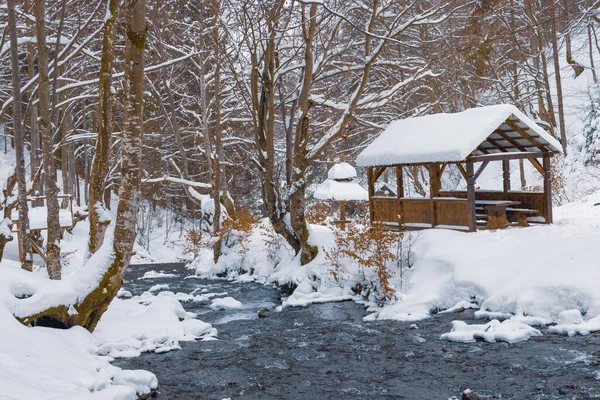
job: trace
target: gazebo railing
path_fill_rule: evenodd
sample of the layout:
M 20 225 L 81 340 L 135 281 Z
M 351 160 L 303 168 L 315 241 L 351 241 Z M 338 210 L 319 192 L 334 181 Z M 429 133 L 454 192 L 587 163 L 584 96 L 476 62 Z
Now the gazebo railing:
M 439 226 L 450 227 L 454 227 L 457 229 L 469 229 L 470 213 L 469 202 L 464 198 L 439 197 L 433 198 L 407 198 L 373 197 L 372 200 L 373 218 L 373 222 L 378 223 L 395 223 L 406 229 L 419 229 Z
M 517 191 L 509 191 L 505 192 L 500 190 L 479 190 L 475 192 L 477 200 L 500 200 L 517 201 L 520 203 L 519 208 L 536 210 L 539 212 L 536 216 L 543 217 L 546 223 L 552 223 L 552 217 L 549 211 L 546 196 L 543 192 Z M 462 198 L 467 199 L 467 191 L 440 191 L 439 195 L 443 197 Z

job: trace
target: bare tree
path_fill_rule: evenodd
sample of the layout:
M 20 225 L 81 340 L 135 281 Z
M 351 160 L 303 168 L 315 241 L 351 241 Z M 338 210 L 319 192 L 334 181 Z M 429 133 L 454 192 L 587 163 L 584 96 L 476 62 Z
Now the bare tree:
M 10 32 L 12 80 L 13 108 L 13 122 L 15 145 L 16 169 L 16 177 L 18 196 L 19 217 L 17 227 L 19 233 L 20 243 L 19 242 L 22 268 L 31 271 L 33 262 L 31 241 L 30 237 L 26 180 L 25 162 L 24 153 L 24 141 L 21 93 L 20 77 L 19 74 L 20 68 L 18 60 L 18 37 L 15 13 L 15 4 L 14 0 L 8 0 L 8 25 Z
M 49 96 L 48 53 L 46 38 L 46 7 L 45 0 L 35 0 L 35 6 L 36 30 L 39 74 L 38 93 L 39 126 L 41 137 L 44 173 L 44 183 L 47 213 L 47 229 L 46 262 L 48 274 L 51 279 L 61 279 L 60 255 L 60 230 L 58 192 L 56 181 L 56 171 L 54 165 L 53 146 Z
M 109 168 L 110 145 L 114 119 L 113 110 L 112 75 L 115 47 L 116 25 L 118 20 L 121 0 L 108 0 L 107 17 L 104 22 L 103 33 L 102 52 L 98 86 L 99 106 L 99 126 L 95 152 L 90 175 L 88 205 L 90 224 L 90 234 L 88 250 L 91 255 L 99 249 L 103 242 L 106 228 L 110 222 L 106 216 L 106 212 L 102 201 L 105 189 L 105 181 Z

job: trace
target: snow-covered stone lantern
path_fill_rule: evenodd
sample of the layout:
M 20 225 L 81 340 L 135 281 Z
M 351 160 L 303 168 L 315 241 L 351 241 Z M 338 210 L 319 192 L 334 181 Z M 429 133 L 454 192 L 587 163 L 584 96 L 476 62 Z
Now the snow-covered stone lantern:
M 339 221 L 334 222 L 341 224 L 342 229 L 345 229 L 345 224 L 347 223 L 345 206 L 347 201 L 368 201 L 368 192 L 353 180 L 357 177 L 356 169 L 346 162 L 342 162 L 334 165 L 328 172 L 328 179 L 318 186 L 314 193 L 314 198 L 321 200 L 330 200 L 339 202 Z

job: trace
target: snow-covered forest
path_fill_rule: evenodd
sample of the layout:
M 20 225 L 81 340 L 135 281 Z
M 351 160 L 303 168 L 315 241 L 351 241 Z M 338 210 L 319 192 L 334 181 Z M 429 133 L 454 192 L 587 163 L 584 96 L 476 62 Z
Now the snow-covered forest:
M 291 310 L 341 302 L 360 304 L 363 329 L 391 320 L 405 335 L 424 322 L 451 313 L 457 321 L 438 322 L 435 340 L 444 345 L 503 341 L 511 344 L 549 335 L 597 337 L 600 327 L 600 127 L 600 0 L 0 0 L 0 256 L 0 399 L 133 399 L 161 395 L 162 379 L 154 368 L 132 369 L 118 360 L 144 358 L 144 353 L 186 352 L 188 341 L 202 348 L 225 342 L 218 332 L 241 320 L 263 321 L 293 315 Z M 477 142 L 467 151 L 479 151 L 468 165 L 435 158 L 441 169 L 427 169 L 420 161 L 373 174 L 378 155 L 370 157 L 371 164 L 357 164 L 357 158 L 392 122 L 503 104 L 526 125 L 510 126 L 519 133 L 529 123 L 551 150 L 542 163 L 526 157 L 486 161 L 487 150 Z M 544 219 L 530 208 L 508 208 L 514 215 L 507 229 L 496 229 L 485 199 L 472 203 L 473 233 L 460 232 L 444 224 L 419 231 L 403 230 L 404 207 L 395 227 L 376 223 L 375 198 L 439 199 L 440 192 L 501 190 L 505 193 L 552 190 Z M 555 398 L 594 398 L 600 395 L 600 360 L 596 350 L 576 388 Z M 471 398 L 475 381 L 449 381 L 445 387 L 419 386 L 422 398 Z M 244 392 L 200 387 L 192 397 L 167 391 L 163 398 L 244 398 Z M 237 298 L 229 292 L 259 284 L 276 288 L 278 300 Z M 296 398 L 344 398 L 354 393 L 340 383 L 340 392 L 297 392 Z M 498 152 L 524 153 L 515 137 L 491 138 Z M 477 123 L 459 117 L 445 139 L 468 133 Z M 479 390 L 511 397 L 514 393 L 481 383 Z M 435 147 L 417 134 L 411 141 L 426 149 Z M 247 388 L 250 398 L 271 398 Z M 289 323 L 301 332 L 304 326 L 294 319 Z M 522 398 L 535 398 L 523 388 Z

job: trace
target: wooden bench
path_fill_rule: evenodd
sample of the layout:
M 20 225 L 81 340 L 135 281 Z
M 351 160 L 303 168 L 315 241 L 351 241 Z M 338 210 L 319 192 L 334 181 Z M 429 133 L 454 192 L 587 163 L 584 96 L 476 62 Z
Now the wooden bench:
M 528 216 L 529 217 L 539 213 L 539 211 L 534 209 L 518 208 L 507 208 L 506 211 L 516 216 L 517 217 L 517 221 L 519 225 L 525 227 L 529 226 Z

